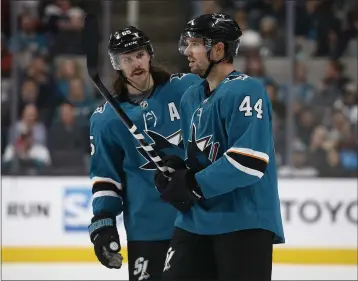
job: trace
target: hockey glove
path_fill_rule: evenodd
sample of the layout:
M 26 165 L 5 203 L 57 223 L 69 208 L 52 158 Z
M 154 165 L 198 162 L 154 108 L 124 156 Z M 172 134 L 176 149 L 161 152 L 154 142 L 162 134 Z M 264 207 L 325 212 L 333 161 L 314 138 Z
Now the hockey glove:
M 115 217 L 106 214 L 102 214 L 93 217 L 89 226 L 89 232 L 91 241 L 94 245 L 94 250 L 96 255 L 98 259 L 102 264 L 108 268 L 114 268 L 118 269 L 121 268 L 122 264 L 123 257 L 119 252 L 121 248 L 119 238 L 118 232 L 116 226 L 116 222 Z
M 171 174 L 171 179 L 168 183 L 165 189 L 161 195 L 164 201 L 171 202 L 188 202 L 191 203 L 186 205 L 190 205 L 188 209 L 199 200 L 204 199 L 203 194 L 195 179 L 195 173 L 188 169 L 180 169 L 175 171 L 175 172 Z
M 156 186 L 161 195 L 161 199 L 166 202 L 170 204 L 175 208 L 180 211 L 183 212 L 187 211 L 191 207 L 193 203 L 191 201 L 175 200 L 176 199 L 170 200 L 169 201 L 166 195 L 165 197 L 167 185 L 169 184 L 170 178 L 164 176 L 162 172 L 158 169 L 156 170 L 154 181 Z M 164 156 L 163 161 L 166 166 L 174 170 L 179 170 L 186 169 L 185 161 L 181 158 L 175 155 Z
M 185 161 L 181 158 L 175 155 L 168 155 L 162 158 L 164 165 L 173 170 L 186 169 Z M 155 174 L 154 181 L 157 188 L 160 193 L 162 193 L 166 188 L 170 180 L 171 179 L 167 177 L 158 169 L 157 169 Z

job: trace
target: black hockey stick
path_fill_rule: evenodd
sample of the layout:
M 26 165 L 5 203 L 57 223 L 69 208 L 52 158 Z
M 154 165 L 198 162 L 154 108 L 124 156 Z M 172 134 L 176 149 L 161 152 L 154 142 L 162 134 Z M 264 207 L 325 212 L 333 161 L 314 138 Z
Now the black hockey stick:
M 87 65 L 87 69 L 90 77 L 94 84 L 101 94 L 114 110 L 133 136 L 135 138 L 139 141 L 140 145 L 148 156 L 153 161 L 157 168 L 161 171 L 167 176 L 172 172 L 174 172 L 174 170 L 164 165 L 164 163 L 156 150 L 149 144 L 145 140 L 143 134 L 139 132 L 137 128 L 129 118 L 120 106 L 120 104 L 116 100 L 105 87 L 100 79 L 98 71 L 98 44 L 100 40 L 99 36 L 98 23 L 96 17 L 93 15 L 87 15 L 85 19 L 83 37 L 86 55 Z

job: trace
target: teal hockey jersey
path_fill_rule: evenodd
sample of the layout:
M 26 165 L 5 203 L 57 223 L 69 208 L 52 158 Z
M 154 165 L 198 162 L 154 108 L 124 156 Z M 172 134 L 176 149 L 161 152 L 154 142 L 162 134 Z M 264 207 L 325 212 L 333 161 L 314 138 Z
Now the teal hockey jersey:
M 141 148 L 138 142 L 130 133 L 109 104 L 105 103 L 104 105 L 96 109 L 90 120 L 91 159 L 90 164 L 90 176 L 93 182 L 93 211 L 95 215 L 105 211 L 117 216 L 122 213 L 128 241 L 152 241 L 163 240 L 171 238 L 177 211 L 170 205 L 162 201 L 154 183 L 154 174 L 156 167 Z M 166 154 L 173 154 L 184 157 L 184 151 L 180 127 L 180 101 L 185 90 L 194 83 L 201 81 L 198 76 L 191 74 L 177 74 L 171 76 L 170 80 L 164 84 L 156 86 L 151 96 L 138 105 L 128 102 L 120 103 L 123 109 L 140 131 L 144 131 L 145 140 L 157 150 L 162 157 Z
M 188 167 L 196 171 L 195 177 L 206 199 L 202 203 L 203 208 L 195 204 L 188 212 L 179 213 L 175 225 L 192 233 L 207 235 L 212 235 L 226 233 L 246 229 L 260 228 L 269 230 L 275 233 L 275 243 L 284 243 L 284 237 L 278 192 L 274 145 L 272 133 L 272 110 L 270 101 L 265 89 L 260 83 L 248 76 L 239 72 L 231 72 L 210 95 L 206 95 L 207 82 L 205 81 L 189 88 L 184 95 L 181 102 L 181 124 L 186 154 Z

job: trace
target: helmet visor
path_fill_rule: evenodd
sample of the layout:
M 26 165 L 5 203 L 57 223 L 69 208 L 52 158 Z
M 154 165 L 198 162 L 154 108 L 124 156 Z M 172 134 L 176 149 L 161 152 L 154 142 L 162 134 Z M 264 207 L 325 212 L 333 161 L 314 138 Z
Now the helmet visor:
M 149 55 L 149 54 L 146 47 L 141 46 L 136 49 L 126 52 L 122 53 L 118 52 L 109 52 L 109 55 L 112 66 L 115 70 L 122 70 L 131 67 L 137 63 L 141 63 L 141 61 L 145 59 L 145 57 Z
M 208 39 L 204 36 L 199 33 L 190 31 L 184 31 L 181 35 L 179 42 L 178 48 L 179 52 L 183 55 L 186 55 L 186 51 L 189 49 L 194 48 L 199 49 L 200 47 L 202 51 L 210 51 L 211 47 L 211 40 Z

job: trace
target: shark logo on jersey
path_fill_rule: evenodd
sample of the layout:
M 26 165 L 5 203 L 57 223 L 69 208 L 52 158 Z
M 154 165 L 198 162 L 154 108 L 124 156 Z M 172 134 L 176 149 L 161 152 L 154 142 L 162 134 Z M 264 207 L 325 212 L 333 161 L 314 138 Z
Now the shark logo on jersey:
M 197 139 L 196 134 L 196 127 L 194 123 L 192 125 L 191 138 L 188 142 L 187 153 L 187 157 L 186 161 L 189 168 L 197 171 L 203 169 L 215 161 L 217 157 L 220 145 L 220 142 L 212 142 L 213 135 L 210 135 Z
M 179 73 L 175 74 L 172 74 L 170 78 L 170 82 L 174 79 L 178 79 L 180 80 L 187 75 L 189 74 L 187 73 Z
M 169 154 L 175 154 L 182 157 L 184 156 L 184 148 L 181 131 L 179 130 L 167 137 L 163 136 L 158 133 L 153 131 L 147 130 L 146 133 L 152 141 L 150 144 L 158 153 L 160 157 L 164 157 L 164 155 Z M 145 158 L 147 162 L 140 166 L 141 169 L 148 170 L 157 170 L 155 165 L 145 152 L 143 148 L 137 147 L 138 152 Z

